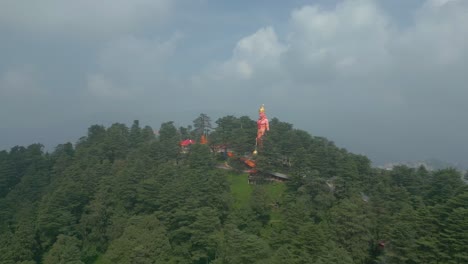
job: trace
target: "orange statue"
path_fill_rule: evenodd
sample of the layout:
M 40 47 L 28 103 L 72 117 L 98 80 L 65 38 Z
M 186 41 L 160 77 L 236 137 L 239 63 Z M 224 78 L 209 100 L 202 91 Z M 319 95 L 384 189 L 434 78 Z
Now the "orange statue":
M 256 143 L 259 145 L 263 144 L 262 143 L 262 138 L 267 130 L 268 132 L 269 130 L 269 122 L 265 113 L 265 110 L 264 105 L 262 105 L 259 110 L 259 117 L 257 121 L 257 132 Z

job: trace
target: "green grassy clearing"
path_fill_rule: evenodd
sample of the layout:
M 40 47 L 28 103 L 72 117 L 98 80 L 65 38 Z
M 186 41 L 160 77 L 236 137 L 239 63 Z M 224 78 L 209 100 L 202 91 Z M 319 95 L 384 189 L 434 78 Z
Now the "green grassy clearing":
M 251 198 L 252 192 L 255 187 L 256 186 L 248 184 L 248 174 L 244 174 L 228 173 L 228 180 L 230 183 L 231 193 L 234 199 L 234 208 L 238 208 L 237 209 L 249 206 L 249 203 Z M 269 184 L 261 185 L 266 191 L 270 200 L 272 205 L 271 216 L 271 221 L 280 221 L 280 213 L 278 209 L 274 205 L 282 203 L 282 201 L 286 186 L 282 183 L 273 183 Z
M 232 195 L 234 199 L 234 208 L 238 208 L 236 209 L 242 208 L 248 206 L 253 189 L 252 185 L 248 184 L 248 174 L 244 174 L 230 173 L 228 175 L 228 180 L 230 184 L 231 192 Z

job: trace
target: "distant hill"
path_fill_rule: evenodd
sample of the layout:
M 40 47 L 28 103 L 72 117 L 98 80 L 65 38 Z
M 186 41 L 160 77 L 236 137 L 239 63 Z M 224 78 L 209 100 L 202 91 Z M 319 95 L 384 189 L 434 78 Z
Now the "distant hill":
M 467 168 L 459 164 L 455 164 L 443 161 L 436 159 L 427 159 L 429 160 L 415 161 L 411 161 L 393 162 L 387 163 L 377 167 L 379 168 L 387 170 L 391 170 L 395 167 L 404 165 L 410 168 L 419 168 L 420 166 L 424 166 L 427 170 L 432 171 L 450 168 L 454 168 L 459 170 L 463 170 Z

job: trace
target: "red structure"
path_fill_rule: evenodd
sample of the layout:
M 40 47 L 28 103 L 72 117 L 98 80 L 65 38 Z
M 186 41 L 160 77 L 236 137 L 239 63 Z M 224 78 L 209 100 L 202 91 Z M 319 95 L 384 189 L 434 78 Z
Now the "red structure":
M 200 139 L 200 144 L 207 144 L 208 142 L 206 137 L 205 134 L 203 134 Z
M 193 144 L 195 143 L 194 141 L 190 139 L 185 139 L 187 140 L 184 140 L 179 143 L 181 147 L 188 147 L 188 146 Z

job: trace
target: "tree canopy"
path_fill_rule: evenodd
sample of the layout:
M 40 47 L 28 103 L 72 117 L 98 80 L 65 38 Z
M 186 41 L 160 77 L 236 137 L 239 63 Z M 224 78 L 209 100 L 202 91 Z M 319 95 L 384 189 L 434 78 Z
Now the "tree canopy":
M 224 116 L 215 121 L 216 127 L 211 127 L 211 118 L 202 113 L 191 126 L 176 128 L 173 121 L 162 123 L 157 136 L 149 126 L 141 127 L 138 119 L 130 126 L 118 123 L 108 126 L 92 125 L 87 134 L 75 143 L 62 143 L 49 153 L 39 144 L 0 151 L 0 263 L 279 263 L 468 263 L 468 188 L 465 182 L 467 175 L 454 169 L 429 171 L 424 168 L 396 167 L 390 171 L 372 168 L 368 157 L 351 153 L 325 138 L 312 135 L 276 118 L 272 119 L 258 156 L 250 156 L 255 147 L 256 122 L 248 117 Z M 225 163 L 232 165 L 241 158 L 255 159 L 258 171 L 275 171 L 288 175 L 289 180 L 283 183 L 248 185 L 246 173 L 226 169 Z M 208 144 L 194 144 L 182 151 L 179 141 L 189 138 L 197 139 L 202 134 L 208 134 Z M 234 157 L 229 158 L 217 152 L 221 147 L 234 153 Z

